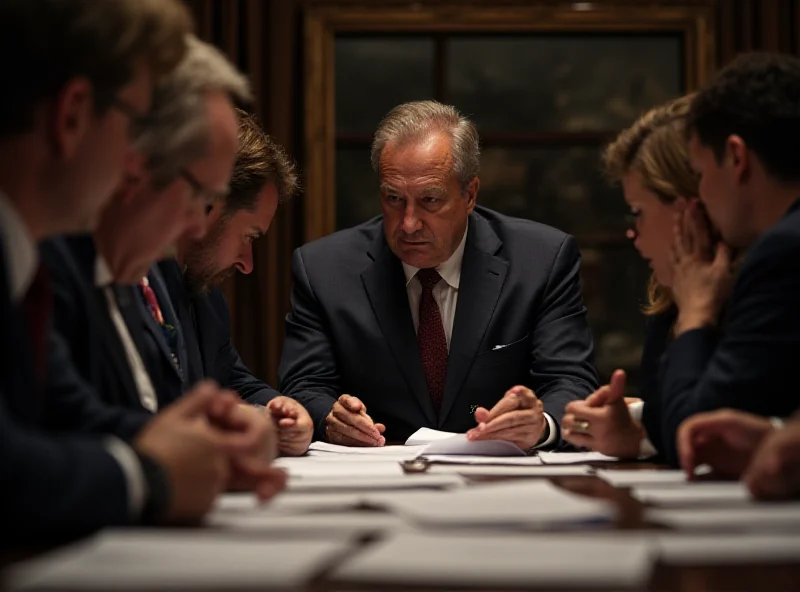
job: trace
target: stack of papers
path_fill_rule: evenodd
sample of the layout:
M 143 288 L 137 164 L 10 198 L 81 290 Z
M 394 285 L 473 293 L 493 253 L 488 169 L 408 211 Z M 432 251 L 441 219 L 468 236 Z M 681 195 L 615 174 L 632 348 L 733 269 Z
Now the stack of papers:
M 137 590 L 189 589 L 196 590 L 269 590 L 301 587 L 350 550 L 351 544 L 346 540 L 329 540 L 275 541 L 230 535 L 211 531 L 183 531 L 167 530 L 121 531 L 109 530 L 87 541 L 23 564 L 9 573 L 8 589 L 32 591 L 89 590 L 103 591 L 112 589 Z
M 800 562 L 800 534 L 785 534 L 781 533 L 765 534 L 740 533 L 735 536 L 728 534 L 721 535 L 667 533 L 657 536 L 656 545 L 659 558 L 663 563 L 685 565 L 733 565 L 745 563 L 774 564 Z
M 682 484 L 687 482 L 685 473 L 680 470 L 619 470 L 597 469 L 596 475 L 613 486 L 618 487 L 629 487 L 644 486 L 652 484 Z
M 651 569 L 651 547 L 645 538 L 621 540 L 584 539 L 579 536 L 565 538 L 542 535 L 473 534 L 399 533 L 386 540 L 374 544 L 345 563 L 333 573 L 332 578 L 337 583 L 411 586 L 484 587 L 581 587 L 585 586 L 623 588 L 641 587 L 647 582 Z
M 654 508 L 647 511 L 645 516 L 648 521 L 683 530 L 738 530 L 761 531 L 770 530 L 797 531 L 800 527 L 800 503 L 752 503 L 720 508 L 706 506 L 695 508 Z
M 633 497 L 644 503 L 661 506 L 680 506 L 706 504 L 715 505 L 727 503 L 748 502 L 751 498 L 746 486 L 740 482 L 690 482 L 686 483 L 655 487 L 647 485 L 634 488 L 630 493 Z
M 614 507 L 604 500 L 598 500 L 572 494 L 553 485 L 549 482 L 538 480 L 524 480 L 497 484 L 476 485 L 448 492 L 444 495 L 421 494 L 412 498 L 398 496 L 387 504 L 389 509 L 409 518 L 422 525 L 431 526 L 463 527 L 486 526 L 533 528 L 605 521 L 612 519 L 614 515 Z

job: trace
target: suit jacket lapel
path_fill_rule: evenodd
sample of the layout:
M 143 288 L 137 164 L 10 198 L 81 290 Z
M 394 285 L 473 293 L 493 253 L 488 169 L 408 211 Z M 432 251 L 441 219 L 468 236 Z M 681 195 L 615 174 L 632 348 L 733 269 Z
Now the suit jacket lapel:
M 401 263 L 389 248 L 381 231 L 372 250 L 373 263 L 362 272 L 361 277 L 377 320 L 400 369 L 404 376 L 409 388 L 417 399 L 430 425 L 435 425 L 436 417 L 426 384 L 417 340 L 409 307 L 405 279 Z
M 138 313 L 144 321 L 144 329 L 150 333 L 162 354 L 166 359 L 168 366 L 172 368 L 179 380 L 183 380 L 180 371 L 176 366 L 172 358 L 172 353 L 168 343 L 161 327 L 153 317 L 140 294 L 139 288 L 135 286 L 130 288 L 135 296 L 134 300 Z M 159 297 L 159 307 L 163 305 Z
M 508 269 L 508 261 L 494 255 L 502 247 L 502 242 L 483 217 L 474 212 L 469 218 L 469 229 L 462 262 L 459 290 L 448 361 L 442 407 L 438 425 L 443 426 L 478 352 L 500 296 Z
M 200 343 L 194 319 L 193 304 L 183 285 L 183 278 L 181 269 L 177 261 L 170 259 L 159 263 L 158 268 L 161 273 L 172 305 L 180 324 L 187 366 L 183 366 L 187 384 L 192 384 L 202 379 L 208 374 L 204 368 L 204 364 L 200 349 Z

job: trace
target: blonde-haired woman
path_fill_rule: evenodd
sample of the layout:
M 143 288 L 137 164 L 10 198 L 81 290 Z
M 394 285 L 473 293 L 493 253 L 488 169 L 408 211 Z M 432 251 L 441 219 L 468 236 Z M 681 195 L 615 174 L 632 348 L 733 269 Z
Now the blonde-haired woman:
M 625 373 L 617 369 L 609 384 L 602 387 L 585 400 L 569 403 L 562 423 L 563 435 L 572 444 L 622 458 L 641 458 L 655 455 L 660 442 L 660 422 L 655 415 L 659 406 L 657 381 L 659 361 L 668 344 L 677 312 L 671 297 L 672 267 L 670 259 L 676 215 L 682 213 L 698 195 L 698 178 L 689 165 L 688 143 L 685 132 L 685 120 L 692 97 L 686 96 L 652 109 L 617 137 L 605 150 L 603 160 L 608 177 L 622 185 L 625 200 L 630 206 L 634 225 L 627 233 L 641 256 L 649 262 L 652 272 L 645 311 L 648 316 L 642 362 L 641 402 L 627 404 L 624 398 Z

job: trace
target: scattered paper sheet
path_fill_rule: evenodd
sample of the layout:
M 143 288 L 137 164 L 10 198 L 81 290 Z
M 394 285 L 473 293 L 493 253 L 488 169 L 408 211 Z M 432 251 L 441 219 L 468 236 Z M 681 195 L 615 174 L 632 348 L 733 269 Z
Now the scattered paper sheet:
M 108 530 L 89 540 L 25 563 L 9 573 L 8 590 L 87 590 L 91 591 L 124 590 L 164 590 L 168 589 L 219 590 L 223 589 L 252 590 L 295 589 L 303 586 L 334 560 L 348 551 L 351 545 L 347 540 L 332 540 L 274 541 L 226 534 L 209 530 L 134 530 L 130 531 Z
M 544 464 L 560 464 L 583 463 L 603 461 L 618 461 L 619 459 L 615 457 L 607 456 L 598 452 L 559 452 L 539 451 L 538 456 Z
M 466 434 L 460 434 L 440 431 L 427 428 L 421 428 L 406 440 L 406 446 L 425 446 L 420 455 L 453 455 L 494 456 L 500 457 L 509 456 L 525 456 L 525 452 L 511 442 L 499 440 L 475 441 L 468 440 Z
M 496 484 L 481 484 L 446 492 L 446 495 L 421 495 L 410 498 L 399 496 L 388 504 L 389 509 L 425 525 L 434 526 L 510 526 L 523 528 L 605 521 L 613 517 L 615 509 L 609 502 L 576 495 L 559 488 L 549 482 L 541 480 L 518 480 Z
M 800 503 L 752 503 L 723 508 L 705 507 L 689 509 L 681 508 L 651 508 L 646 511 L 645 516 L 648 521 L 684 530 L 739 530 L 744 529 L 762 531 L 766 530 L 797 531 L 800 527 Z
M 748 489 L 740 482 L 691 482 L 681 485 L 673 484 L 660 487 L 647 486 L 642 488 L 635 488 L 630 492 L 633 497 L 644 503 L 662 506 L 673 506 L 705 504 L 715 505 L 733 502 L 747 502 L 751 499 Z
M 530 466 L 541 466 L 543 462 L 536 456 L 503 456 L 501 457 L 493 456 L 451 455 L 425 454 L 424 456 L 429 462 L 459 464 L 491 465 Z
M 280 458 L 275 461 L 275 466 L 286 469 L 291 479 L 300 478 L 318 478 L 329 477 L 343 479 L 355 477 L 384 476 L 401 476 L 405 473 L 399 461 L 376 459 L 370 462 L 362 461 L 353 462 L 341 461 L 330 462 L 313 458 Z
M 508 535 L 399 533 L 386 540 L 373 544 L 334 571 L 332 579 L 338 583 L 372 584 L 377 588 L 382 585 L 442 587 L 534 587 L 538 589 L 550 586 L 579 588 L 583 586 L 625 588 L 644 586 L 651 571 L 651 546 L 644 537 L 625 540 L 584 540 L 579 534 L 568 538 L 543 535 Z
M 800 534 L 786 534 L 782 533 L 764 534 L 741 533 L 734 536 L 728 534 L 722 535 L 665 533 L 657 536 L 656 541 L 659 557 L 663 563 L 685 565 L 713 565 L 755 563 L 795 563 L 800 561 Z
M 327 477 L 315 477 L 289 478 L 287 485 L 287 492 L 342 491 L 388 490 L 424 488 L 432 489 L 458 487 L 464 485 L 464 480 L 457 475 L 447 474 L 439 475 L 414 474 L 397 476 L 379 475 L 354 476 L 343 479 Z
M 323 452 L 325 458 L 336 458 L 331 456 L 332 454 L 351 456 L 386 457 L 390 457 L 394 460 L 410 460 L 417 457 L 424 449 L 425 445 L 417 446 L 410 446 L 394 445 L 378 447 L 352 447 L 333 444 L 319 441 L 312 443 L 309 447 L 310 453 L 316 453 L 323 457 Z
M 684 472 L 679 470 L 618 470 L 598 469 L 595 474 L 605 481 L 616 487 L 631 487 L 652 484 L 679 484 L 686 483 L 686 477 Z
M 373 511 L 354 511 L 316 514 L 288 515 L 278 512 L 261 512 L 247 513 L 226 513 L 220 512 L 212 513 L 206 521 L 207 526 L 241 532 L 250 532 L 277 538 L 281 540 L 296 538 L 316 539 L 320 537 L 338 538 L 342 537 L 361 538 L 372 535 L 387 533 L 410 528 L 406 521 L 395 515 Z
M 456 464 L 448 463 L 430 465 L 426 474 L 441 474 L 448 473 L 469 476 L 514 476 L 537 477 L 576 476 L 588 475 L 592 473 L 592 468 L 587 465 L 574 465 L 552 466 L 533 465 L 529 466 L 519 465 Z

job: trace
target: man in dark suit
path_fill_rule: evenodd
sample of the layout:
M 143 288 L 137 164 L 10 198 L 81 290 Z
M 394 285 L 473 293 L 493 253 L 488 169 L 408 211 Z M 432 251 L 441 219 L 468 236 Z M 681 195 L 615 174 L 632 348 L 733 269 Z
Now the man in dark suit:
M 164 261 L 150 274 L 151 282 L 158 282 L 158 270 L 162 274 L 182 329 L 187 351 L 189 383 L 208 377 L 239 393 L 242 398 L 255 405 L 265 406 L 271 413 L 278 427 L 278 450 L 285 455 L 299 455 L 305 453 L 312 438 L 313 426 L 307 411 L 294 400 L 285 397 L 253 375 L 242 361 L 232 342 L 228 306 L 218 285 L 235 270 L 248 275 L 253 269 L 252 243 L 266 233 L 274 217 L 279 202 L 290 198 L 298 186 L 293 164 L 280 147 L 266 135 L 255 117 L 240 111 L 239 148 L 228 195 L 215 201 L 208 214 L 209 233 L 202 241 L 186 236 L 179 243 L 177 260 Z
M 72 349 L 75 366 L 109 403 L 153 413 L 179 398 L 187 388 L 185 347 L 179 322 L 169 302 L 163 280 L 157 275 L 145 284 L 142 280 L 153 263 L 174 246 L 180 236 L 203 237 L 206 208 L 227 191 L 238 147 L 237 118 L 232 100 L 249 100 L 248 82 L 214 47 L 189 36 L 187 53 L 176 70 L 156 87 L 149 117 L 150 124 L 137 142 L 149 166 L 143 179 L 126 179 L 103 210 L 93 235 L 55 239 L 41 248 L 43 258 L 53 271 L 55 294 L 55 327 Z M 153 292 L 162 296 L 163 305 L 152 310 L 145 296 Z
M 568 402 L 584 397 L 596 388 L 597 378 L 592 362 L 592 339 L 586 323 L 578 276 L 580 255 L 572 236 L 534 222 L 510 218 L 475 205 L 478 192 L 478 136 L 474 125 L 453 108 L 430 100 L 400 105 L 387 115 L 376 132 L 372 150 L 372 166 L 379 175 L 383 216 L 301 247 L 293 256 L 294 287 L 281 368 L 281 389 L 310 409 L 319 438 L 346 445 L 381 445 L 387 440 L 400 442 L 422 427 L 465 433 L 472 439 L 505 439 L 524 449 L 560 444 L 558 423 Z
M 258 444 L 247 433 L 229 429 L 236 422 L 235 398 L 209 386 L 154 419 L 105 406 L 75 374 L 62 340 L 50 332 L 51 294 L 46 269 L 38 263 L 36 242 L 56 233 L 87 231 L 124 172 L 136 173 L 130 153 L 130 127 L 148 111 L 153 79 L 170 71 L 185 50 L 183 38 L 190 26 L 185 7 L 169 0 L 137 0 L 99 3 L 92 0 L 9 0 L 0 4 L 0 67 L 14 82 L 14 88 L 0 97 L 0 338 L 4 354 L 0 360 L 0 524 L 0 546 L 80 535 L 106 525 L 158 521 L 190 521 L 202 517 L 227 479 L 231 464 Z
M 713 223 L 729 247 L 746 253 L 733 281 L 728 248 L 721 244 L 714 250 L 702 237 L 703 218 L 696 206 L 688 209 L 676 230 L 674 298 L 679 311 L 675 326 L 675 339 L 668 349 L 662 366 L 660 411 L 664 452 L 677 464 L 675 440 L 679 425 L 693 414 L 729 407 L 765 416 L 788 417 L 800 404 L 797 386 L 797 354 L 800 349 L 800 175 L 800 59 L 786 55 L 746 54 L 731 62 L 692 102 L 689 118 L 691 164 L 700 176 L 700 197 Z

